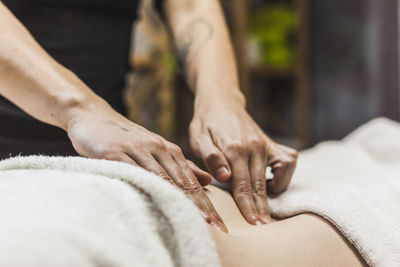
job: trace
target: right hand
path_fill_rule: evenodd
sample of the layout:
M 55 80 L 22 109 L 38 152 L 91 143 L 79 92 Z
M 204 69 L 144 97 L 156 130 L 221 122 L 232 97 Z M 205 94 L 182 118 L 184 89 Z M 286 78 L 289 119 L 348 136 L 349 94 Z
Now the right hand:
M 98 108 L 91 112 L 82 112 L 69 121 L 67 128 L 68 135 L 75 149 L 79 155 L 90 158 L 106 159 L 118 161 L 142 167 L 147 170 L 156 174 L 183 190 L 188 197 L 196 204 L 207 222 L 223 231 L 227 232 L 227 228 L 221 218 L 208 198 L 202 186 L 209 184 L 211 180 L 211 176 L 207 173 L 203 171 L 192 162 L 186 160 L 180 148 L 176 145 L 167 141 L 161 137 L 130 121 L 107 106 Z

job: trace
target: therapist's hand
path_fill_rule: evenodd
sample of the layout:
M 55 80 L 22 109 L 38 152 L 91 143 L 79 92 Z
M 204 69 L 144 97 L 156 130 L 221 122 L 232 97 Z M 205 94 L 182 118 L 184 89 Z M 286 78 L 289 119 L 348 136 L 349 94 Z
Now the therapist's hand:
M 206 221 L 221 230 L 226 231 L 226 227 L 205 193 L 201 184 L 206 185 L 210 183 L 211 179 L 210 175 L 200 169 L 193 163 L 186 160 L 180 148 L 176 145 L 167 141 L 161 137 L 130 121 L 116 112 L 106 105 L 101 105 L 88 112 L 79 112 L 75 114 L 68 124 L 67 132 L 77 153 L 85 157 L 113 160 L 127 163 L 145 168 L 145 169 L 158 175 L 183 190 L 190 199 L 197 205 Z
M 202 158 L 207 168 L 219 182 L 231 181 L 231 187 L 234 199 L 246 220 L 251 224 L 256 225 L 270 220 L 267 198 L 267 191 L 273 193 L 282 193 L 290 183 L 297 162 L 297 151 L 274 142 L 263 132 L 246 111 L 244 101 L 230 100 L 227 94 L 223 101 L 214 99 L 210 97 L 203 101 L 200 97 L 196 98 L 194 116 L 190 126 L 190 142 L 195 155 Z M 266 166 L 271 167 L 274 178 L 266 183 Z

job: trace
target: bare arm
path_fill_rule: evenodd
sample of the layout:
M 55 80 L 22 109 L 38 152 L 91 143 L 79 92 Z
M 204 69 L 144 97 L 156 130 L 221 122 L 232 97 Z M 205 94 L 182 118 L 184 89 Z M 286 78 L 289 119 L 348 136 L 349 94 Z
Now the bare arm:
M 44 122 L 66 130 L 76 151 L 82 156 L 96 158 L 114 160 L 140 166 L 160 176 L 183 190 L 194 202 L 200 209 L 207 221 L 222 230 L 226 230 L 225 226 L 213 207 L 200 184 L 209 184 L 211 177 L 191 162 L 187 162 L 180 148 L 157 135 L 130 121 L 112 109 L 107 103 L 84 84 L 77 76 L 50 57 L 33 38 L 27 30 L 0 0 L 0 94 L 7 98 L 32 116 Z
M 0 94 L 4 96 L 34 117 L 42 121 L 67 130 L 67 124 L 73 112 L 84 105 L 88 105 L 91 103 L 107 106 L 105 102 L 91 91 L 80 79 L 70 71 L 58 63 L 43 50 L 26 29 L 4 5 L 1 1 L 0 4 Z
M 222 97 L 226 94 L 234 95 L 241 104 L 244 105 L 244 98 L 239 88 L 236 62 L 227 27 L 223 15 L 221 7 L 218 0 L 205 0 L 201 1 L 185 0 L 166 0 L 164 8 L 177 48 L 178 58 L 187 79 L 189 85 L 196 95 L 213 96 L 217 93 Z M 214 91 L 218 88 L 217 92 Z
M 237 67 L 228 31 L 220 4 L 218 0 L 164 0 L 164 11 L 177 48 L 177 53 L 189 85 L 195 94 L 194 116 L 190 126 L 190 138 L 191 146 L 196 156 L 202 158 L 209 171 L 221 182 L 231 180 L 233 196 L 240 210 L 248 222 L 252 224 L 262 224 L 270 220 L 267 199 L 267 187 L 265 177 L 266 166 L 270 165 L 274 174 L 274 179 L 268 183 L 268 191 L 275 193 L 279 193 L 285 190 L 291 179 L 296 164 L 297 154 L 295 150 L 274 143 L 258 126 L 249 115 L 245 108 L 245 98 L 240 91 L 237 72 Z

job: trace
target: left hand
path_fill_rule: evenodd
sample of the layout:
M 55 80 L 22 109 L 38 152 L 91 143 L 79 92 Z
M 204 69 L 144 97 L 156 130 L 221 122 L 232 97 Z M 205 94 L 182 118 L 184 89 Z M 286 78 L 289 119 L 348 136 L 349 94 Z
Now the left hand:
M 281 193 L 288 187 L 295 169 L 298 155 L 296 150 L 276 143 L 269 138 L 252 119 L 241 102 L 229 101 L 215 101 L 208 98 L 207 102 L 197 100 L 193 119 L 190 126 L 190 142 L 195 155 L 202 158 L 207 168 L 219 182 L 231 181 L 233 196 L 245 219 L 251 224 L 256 225 L 271 221 L 267 199 L 267 191 L 273 193 Z M 274 176 L 272 180 L 266 181 L 266 166 L 271 167 Z

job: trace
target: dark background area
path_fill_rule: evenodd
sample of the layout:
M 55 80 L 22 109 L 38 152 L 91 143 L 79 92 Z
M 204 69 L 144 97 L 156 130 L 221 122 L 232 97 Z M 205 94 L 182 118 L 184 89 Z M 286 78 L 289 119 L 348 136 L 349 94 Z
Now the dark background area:
M 221 0 L 237 56 L 242 90 L 247 98 L 247 108 L 261 127 L 277 141 L 302 150 L 324 140 L 342 138 L 360 125 L 376 117 L 383 116 L 400 121 L 398 0 Z M 142 18 L 136 27 L 134 48 L 131 61 L 135 69 L 126 97 L 131 107 L 152 107 L 129 113 L 133 120 L 179 144 L 186 153 L 190 154 L 187 136 L 192 113 L 193 96 L 186 86 L 174 59 L 173 49 L 161 23 L 149 6 L 144 5 Z
M 377 116 L 385 116 L 399 121 L 399 84 L 398 1 L 392 0 L 339 0 L 335 1 L 325 0 L 315 0 L 310 2 L 310 83 L 311 95 L 310 124 L 311 130 L 310 140 L 311 144 L 327 139 L 336 139 L 341 138 L 363 123 Z

